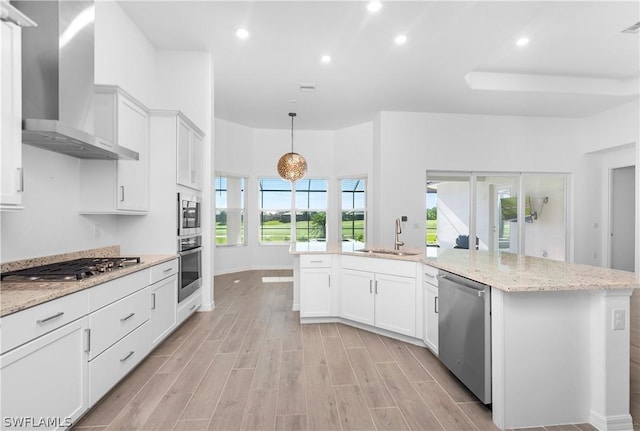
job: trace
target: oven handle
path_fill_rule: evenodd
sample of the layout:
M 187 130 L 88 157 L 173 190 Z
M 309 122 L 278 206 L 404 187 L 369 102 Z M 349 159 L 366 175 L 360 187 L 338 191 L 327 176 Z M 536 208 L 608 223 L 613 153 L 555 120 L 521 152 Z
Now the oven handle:
M 183 256 L 191 254 L 202 251 L 202 246 L 198 247 L 184 251 L 179 252 L 178 254 L 179 256 Z

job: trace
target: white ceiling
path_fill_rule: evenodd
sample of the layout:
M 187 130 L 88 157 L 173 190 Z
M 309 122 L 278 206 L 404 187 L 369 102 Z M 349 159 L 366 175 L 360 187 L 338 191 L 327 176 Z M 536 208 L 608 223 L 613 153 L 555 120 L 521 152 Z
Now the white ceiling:
M 404 111 L 569 117 L 585 117 L 638 98 L 638 78 L 640 74 L 640 35 L 621 32 L 640 20 L 640 2 L 586 1 L 541 1 L 533 2 L 511 1 L 387 1 L 377 14 L 368 13 L 365 1 L 127 1 L 120 5 L 158 49 L 211 51 L 214 64 L 216 117 L 257 128 L 289 128 L 288 112 L 297 111 L 296 129 L 336 129 L 372 120 L 378 111 Z M 238 40 L 234 33 L 239 26 L 251 31 L 248 40 Z M 318 87 L 314 93 L 299 92 L 299 83 L 314 83 Z M 397 47 L 392 40 L 399 33 L 406 33 L 409 42 Z M 514 42 L 522 36 L 528 36 L 531 42 L 525 47 L 517 47 Z M 332 55 L 332 64 L 321 64 L 320 56 L 326 53 Z

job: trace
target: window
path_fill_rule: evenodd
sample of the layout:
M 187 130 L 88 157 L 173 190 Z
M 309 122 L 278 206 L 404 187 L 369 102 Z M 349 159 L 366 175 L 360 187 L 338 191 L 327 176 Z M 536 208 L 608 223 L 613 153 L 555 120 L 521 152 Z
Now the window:
M 259 183 L 260 215 L 259 238 L 261 243 L 281 243 L 290 241 L 291 235 L 291 199 L 292 188 L 290 182 L 277 178 L 260 178 Z
M 341 233 L 342 241 L 351 241 L 364 243 L 366 238 L 366 183 L 365 179 L 359 178 L 353 179 L 341 179 Z
M 321 179 L 303 179 L 295 182 L 296 228 L 296 241 L 300 242 L 319 241 L 326 241 L 327 211 L 327 180 Z
M 215 232 L 216 238 L 216 245 L 245 245 L 244 220 L 244 200 L 245 178 L 229 176 L 216 176 L 215 181 L 216 228 Z

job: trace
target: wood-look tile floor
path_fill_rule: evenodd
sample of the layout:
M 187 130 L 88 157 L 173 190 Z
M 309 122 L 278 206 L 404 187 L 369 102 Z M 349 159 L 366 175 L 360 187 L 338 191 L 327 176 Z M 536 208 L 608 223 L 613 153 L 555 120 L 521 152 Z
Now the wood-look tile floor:
M 292 312 L 292 284 L 288 282 L 262 283 L 262 276 L 290 276 L 291 271 L 249 271 L 215 277 L 215 311 L 195 314 L 173 333 L 76 425 L 75 430 L 429 430 L 495 430 L 490 411 L 450 374 L 428 350 L 340 324 L 322 324 L 300 325 L 298 312 Z M 545 428 L 556 431 L 594 430 L 589 424 Z

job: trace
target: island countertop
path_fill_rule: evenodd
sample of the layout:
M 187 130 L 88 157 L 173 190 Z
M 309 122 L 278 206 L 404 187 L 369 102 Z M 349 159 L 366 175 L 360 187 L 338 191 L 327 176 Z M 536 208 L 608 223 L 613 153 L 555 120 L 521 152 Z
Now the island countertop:
M 356 246 L 351 243 L 346 243 L 341 246 L 332 247 L 322 243 L 298 243 L 291 246 L 290 253 L 295 254 L 308 254 L 327 253 L 420 262 L 438 269 L 444 270 L 507 292 L 561 291 L 606 290 L 640 288 L 640 276 L 634 273 L 607 268 L 557 261 L 549 259 L 518 255 L 504 252 L 499 253 L 461 249 L 439 250 L 436 255 L 427 257 L 422 253 L 414 255 L 402 255 L 367 253 L 360 252 L 359 249 L 365 248 L 361 242 Z

